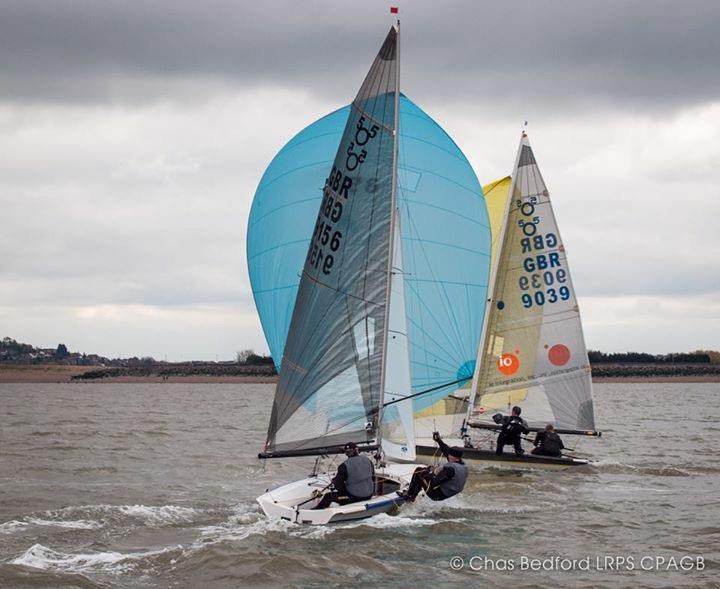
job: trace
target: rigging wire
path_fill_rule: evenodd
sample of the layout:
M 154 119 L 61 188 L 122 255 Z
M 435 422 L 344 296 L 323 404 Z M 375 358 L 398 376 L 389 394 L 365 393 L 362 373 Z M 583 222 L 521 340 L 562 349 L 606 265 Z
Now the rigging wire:
M 381 406 L 373 410 L 373 411 L 370 417 L 379 413 L 384 407 L 426 394 L 469 380 L 471 377 L 461 379 L 442 384 L 420 392 L 413 394 L 385 403 Z M 369 415 L 362 414 L 336 427 L 325 432 L 325 434 L 317 439 L 336 433 L 354 423 L 361 420 L 367 420 Z M 305 440 L 288 450 L 290 452 L 299 449 L 305 444 L 306 440 Z

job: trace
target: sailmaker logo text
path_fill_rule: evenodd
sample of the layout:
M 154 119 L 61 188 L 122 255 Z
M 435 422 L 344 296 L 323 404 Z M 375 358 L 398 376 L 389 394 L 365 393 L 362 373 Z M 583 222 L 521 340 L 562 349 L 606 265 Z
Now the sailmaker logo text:
M 567 558 L 559 556 L 544 558 L 534 558 L 526 556 L 511 559 L 497 558 L 476 555 L 466 559 L 462 557 L 455 556 L 450 559 L 450 565 L 453 570 L 490 571 L 570 571 L 605 571 L 609 572 L 624 571 L 675 571 L 679 572 L 700 571 L 705 570 L 705 561 L 703 556 L 699 555 L 672 556 L 666 555 L 602 555 L 588 556 L 581 558 Z

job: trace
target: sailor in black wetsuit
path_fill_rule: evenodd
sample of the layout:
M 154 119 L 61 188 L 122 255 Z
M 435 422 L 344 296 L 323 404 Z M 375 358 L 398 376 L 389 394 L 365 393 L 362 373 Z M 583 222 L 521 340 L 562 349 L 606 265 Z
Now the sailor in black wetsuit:
M 537 433 L 533 443 L 535 447 L 532 451 L 532 455 L 543 455 L 547 456 L 560 457 L 564 448 L 564 445 L 559 435 L 554 430 L 554 426 L 548 423 L 545 427 L 545 431 Z
M 529 429 L 525 421 L 520 417 L 521 409 L 519 406 L 513 406 L 510 416 L 504 416 L 497 414 L 493 416 L 493 420 L 497 423 L 502 425 L 497 441 L 496 454 L 501 456 L 505 445 L 513 445 L 516 456 L 522 456 L 524 453 L 521 443 L 521 435 L 529 433 Z
M 337 473 L 332 480 L 333 490 L 325 494 L 315 509 L 323 509 L 329 507 L 332 502 L 336 502 L 341 505 L 369 499 L 374 495 L 374 467 L 372 461 L 366 456 L 360 454 L 357 445 L 350 441 L 344 446 L 345 453 L 348 457 L 346 461 L 339 466 Z
M 457 448 L 451 448 L 443 442 L 439 434 L 435 432 L 432 437 L 438 444 L 442 453 L 448 460 L 436 474 L 432 467 L 416 470 L 406 493 L 397 493 L 408 501 L 413 502 L 423 488 L 427 496 L 434 501 L 441 501 L 449 498 L 461 492 L 466 482 L 468 474 L 468 467 L 462 460 L 462 450 Z

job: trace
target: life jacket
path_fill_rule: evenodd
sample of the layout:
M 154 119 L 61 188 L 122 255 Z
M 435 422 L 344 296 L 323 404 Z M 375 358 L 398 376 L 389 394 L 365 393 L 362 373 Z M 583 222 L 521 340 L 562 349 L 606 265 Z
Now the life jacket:
M 563 447 L 562 441 L 557 433 L 550 431 L 546 431 L 544 434 L 544 438 L 540 445 L 540 449 L 543 453 L 550 454 L 555 454 L 559 455 Z
M 452 478 L 441 483 L 439 487 L 447 499 L 461 492 L 465 485 L 468 475 L 469 470 L 468 466 L 464 463 L 447 462 L 443 467 L 453 469 L 454 475 Z
M 362 498 L 371 497 L 374 492 L 374 483 L 373 478 L 374 470 L 372 462 L 368 457 L 362 455 L 350 456 L 344 463 L 347 474 L 346 488 L 348 493 L 352 496 Z
M 518 436 L 522 434 L 526 429 L 526 427 L 523 419 L 518 416 L 510 416 L 504 427 L 504 430 L 507 436 L 512 437 Z

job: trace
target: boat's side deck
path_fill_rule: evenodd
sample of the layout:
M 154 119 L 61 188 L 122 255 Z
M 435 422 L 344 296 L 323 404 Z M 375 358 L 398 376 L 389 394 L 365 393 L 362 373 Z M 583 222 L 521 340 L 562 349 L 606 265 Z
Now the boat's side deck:
M 498 456 L 494 451 L 471 448 L 463 448 L 463 460 L 468 463 L 480 463 L 490 466 L 500 466 L 518 468 L 544 468 L 559 469 L 588 465 L 589 460 L 566 457 L 556 457 L 527 454 L 520 456 L 510 453 L 504 453 Z M 416 452 L 419 460 L 437 457 L 438 450 L 436 446 L 417 445 Z

